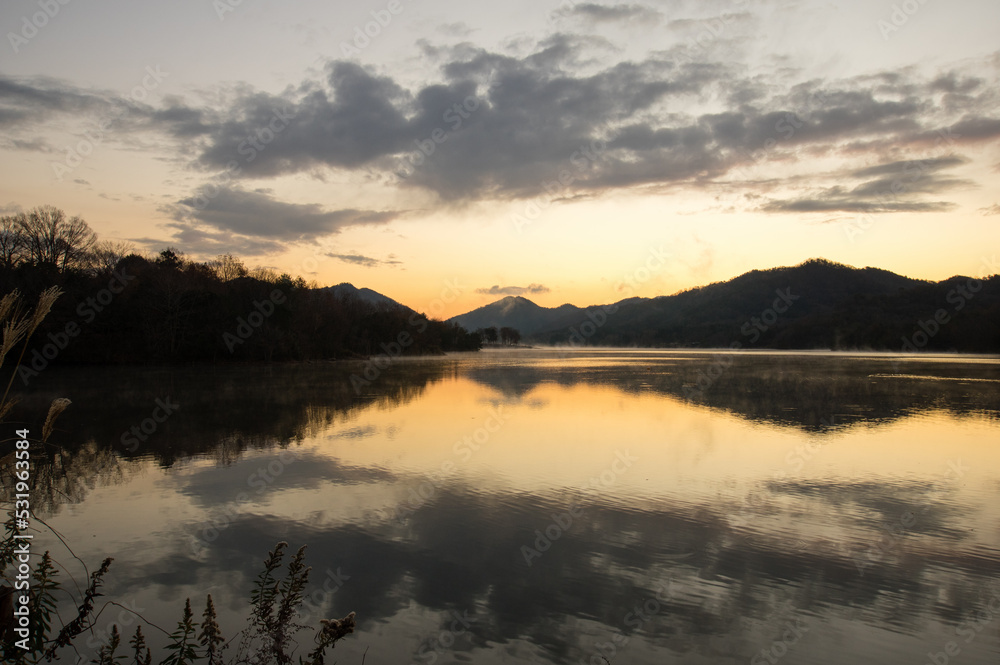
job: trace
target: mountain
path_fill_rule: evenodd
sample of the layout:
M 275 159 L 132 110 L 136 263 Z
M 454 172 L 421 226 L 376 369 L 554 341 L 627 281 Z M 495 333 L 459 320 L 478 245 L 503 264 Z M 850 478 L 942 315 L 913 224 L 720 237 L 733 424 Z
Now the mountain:
M 743 348 L 903 349 L 952 350 L 990 352 L 1000 351 L 1000 276 L 978 281 L 961 275 L 939 282 L 913 279 L 872 267 L 860 269 L 815 258 L 796 266 L 751 271 L 732 279 L 657 298 L 633 298 L 606 306 L 543 308 L 522 298 L 519 304 L 503 304 L 511 297 L 452 319 L 470 321 L 471 330 L 488 325 L 506 325 L 520 329 L 526 341 L 548 344 L 660 347 Z
M 339 297 L 352 297 L 376 305 L 387 305 L 397 307 L 408 308 L 389 297 L 367 288 L 358 288 L 349 283 L 345 282 L 334 286 L 326 287 L 324 290 L 328 291 Z
M 751 271 L 730 280 L 690 289 L 674 295 L 617 303 L 605 321 L 585 336 L 588 343 L 616 345 L 728 347 L 734 342 L 758 345 L 784 345 L 779 331 L 794 322 L 828 314 L 847 302 L 864 297 L 886 296 L 900 293 L 927 283 L 875 268 L 858 269 L 820 259 L 813 259 L 797 266 Z M 558 343 L 569 339 L 566 328 L 560 326 L 539 331 L 539 341 Z M 762 318 L 760 326 L 752 320 Z M 818 337 L 817 330 L 810 337 Z
M 500 300 L 458 316 L 453 317 L 448 321 L 459 324 L 468 331 L 494 326 L 498 328 L 506 326 L 514 328 L 526 336 L 546 328 L 551 328 L 564 318 L 580 314 L 581 309 L 569 304 L 554 308 L 541 307 L 530 300 L 519 296 L 508 296 Z

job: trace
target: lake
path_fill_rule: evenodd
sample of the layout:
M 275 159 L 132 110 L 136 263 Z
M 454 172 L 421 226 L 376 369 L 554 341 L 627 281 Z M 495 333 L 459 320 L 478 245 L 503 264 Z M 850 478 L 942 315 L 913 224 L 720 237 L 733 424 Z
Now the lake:
M 49 369 L 23 396 L 18 417 L 39 421 L 56 395 L 73 399 L 51 439 L 66 451 L 40 468 L 34 508 L 93 570 L 104 556 L 114 556 L 104 594 L 172 631 L 189 596 L 198 619 L 211 592 L 226 638 L 244 626 L 251 585 L 276 541 L 308 546 L 307 624 L 357 611 L 358 629 L 329 655 L 340 663 L 393 663 L 784 663 L 996 663 L 1000 650 L 1000 364 L 996 357 L 868 354 L 527 349 L 398 359 L 375 371 L 359 362 L 214 367 Z M 35 538 L 82 582 L 86 574 L 54 537 L 44 531 Z M 112 605 L 97 622 L 99 635 L 117 621 L 130 636 L 135 626 L 128 613 Z M 96 638 L 81 634 L 76 645 L 86 661 L 93 657 Z M 153 645 L 165 642 L 154 628 L 143 627 Z

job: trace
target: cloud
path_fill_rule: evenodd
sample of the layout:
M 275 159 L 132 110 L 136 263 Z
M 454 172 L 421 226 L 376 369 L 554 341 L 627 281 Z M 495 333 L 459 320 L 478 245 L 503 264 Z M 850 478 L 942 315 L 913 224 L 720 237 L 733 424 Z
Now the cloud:
M 335 233 L 349 226 L 383 224 L 397 217 L 398 212 L 350 209 L 326 210 L 317 204 L 301 204 L 284 202 L 274 199 L 267 190 L 248 191 L 237 187 L 209 186 L 200 187 L 195 196 L 179 200 L 169 209 L 179 222 L 196 221 L 220 232 L 227 232 L 249 237 L 279 241 L 301 241 L 312 240 Z
M 304 95 L 297 99 L 260 93 L 247 94 L 235 101 L 225 114 L 226 118 L 208 131 L 208 144 L 199 157 L 199 164 L 208 169 L 221 169 L 233 161 L 239 162 L 244 176 L 264 177 L 299 172 L 319 165 L 340 168 L 357 168 L 385 156 L 404 151 L 413 136 L 427 136 L 440 121 L 432 122 L 430 118 L 407 119 L 407 112 L 413 102 L 411 95 L 388 77 L 374 75 L 356 63 L 334 62 L 329 65 L 326 82 L 303 82 Z M 467 87 L 450 92 L 440 90 L 439 95 L 459 102 L 472 91 Z
M 5 142 L 7 148 L 14 150 L 34 151 L 46 153 L 50 153 L 54 151 L 45 140 L 40 138 L 28 139 L 7 138 Z
M 182 99 L 169 96 L 166 100 L 169 105 L 162 109 L 150 111 L 146 116 L 149 126 L 168 130 L 173 136 L 181 138 L 191 138 L 210 134 L 221 120 L 215 113 L 207 109 L 196 109 L 185 106 Z
M 986 84 L 985 80 L 977 77 L 966 77 L 957 72 L 952 71 L 942 74 L 933 80 L 929 85 L 932 90 L 955 94 L 968 94 L 980 88 Z
M 115 96 L 110 93 L 99 91 L 87 91 L 58 80 L 47 77 L 19 78 L 0 75 L 0 127 L 7 129 L 20 125 L 34 124 L 58 114 L 84 114 L 96 111 L 106 110 Z
M 536 195 L 563 170 L 571 168 L 577 183 L 598 185 L 600 168 L 581 154 L 599 139 L 606 119 L 638 113 L 650 109 L 668 93 L 696 93 L 700 84 L 694 72 L 672 72 L 672 64 L 655 60 L 615 65 L 591 76 L 575 78 L 560 70 L 596 46 L 590 40 L 558 35 L 544 42 L 536 52 L 520 60 L 478 49 L 443 64 L 444 81 L 408 91 L 388 77 L 375 74 L 355 63 L 335 62 L 328 65 L 326 81 L 302 83 L 307 93 L 299 99 L 258 94 L 243 97 L 222 115 L 228 119 L 210 131 L 197 161 L 202 168 L 217 171 L 236 159 L 246 177 L 272 177 L 320 167 L 348 170 L 374 167 L 390 175 L 417 166 L 400 186 L 429 190 L 450 201 L 469 200 L 486 195 L 501 198 L 521 198 Z M 292 119 L 262 150 L 253 149 L 248 141 L 264 130 L 279 112 Z
M 464 22 L 460 21 L 459 22 L 447 23 L 439 25 L 437 29 L 442 34 L 452 37 L 468 38 L 478 30 L 473 28 Z
M 973 186 L 972 182 L 968 180 L 938 175 L 939 171 L 966 163 L 970 160 L 957 156 L 951 156 L 942 158 L 930 159 L 898 161 L 857 171 L 852 175 L 856 177 L 881 176 L 855 186 L 851 193 L 855 197 L 873 196 L 883 198 L 895 196 L 901 193 L 909 194 L 916 193 L 937 193 L 952 189 Z
M 160 209 L 174 220 L 164 225 L 173 235 L 165 240 L 146 238 L 133 240 L 149 246 L 172 245 L 192 254 L 211 256 L 229 252 L 256 256 L 281 252 L 296 243 L 313 242 L 352 226 L 383 224 L 397 218 L 401 213 L 394 211 L 359 210 L 351 208 L 328 210 L 317 204 L 302 204 L 285 202 L 274 198 L 270 190 L 260 189 L 249 191 L 236 186 L 205 186 L 199 188 L 193 196 L 176 201 Z M 391 255 L 384 263 L 391 266 L 397 263 Z
M 323 81 L 303 81 L 300 98 L 247 94 L 220 116 L 228 119 L 210 131 L 198 161 L 202 167 L 217 170 L 239 156 L 239 148 L 281 111 L 294 117 L 242 170 L 246 177 L 271 177 L 321 167 L 345 170 L 367 169 L 405 176 L 396 182 L 399 187 L 431 191 L 445 201 L 506 200 L 545 196 L 560 200 L 619 188 L 685 186 L 702 187 L 736 170 L 768 159 L 798 161 L 805 150 L 843 150 L 862 159 L 894 149 L 898 152 L 923 150 L 946 130 L 959 142 L 984 142 L 1000 136 L 1000 121 L 991 118 L 991 93 L 975 79 L 952 73 L 946 78 L 921 79 L 915 74 L 888 73 L 834 81 L 813 80 L 783 90 L 759 78 L 748 78 L 737 63 L 686 61 L 676 48 L 638 61 L 606 62 L 608 45 L 600 39 L 558 33 L 538 43 L 533 52 L 518 58 L 467 45 L 434 49 L 441 62 L 442 81 L 412 89 L 354 63 L 330 62 Z M 946 121 L 949 109 L 933 105 L 931 90 L 950 86 L 965 96 L 963 116 Z M 728 96 L 727 107 L 699 113 L 697 97 L 715 85 Z M 966 181 L 925 178 L 920 186 L 925 193 L 967 185 Z M 636 12 L 637 4 L 602 8 L 621 14 Z M 844 202 L 849 209 L 871 209 L 870 202 Z M 572 10 L 597 14 L 599 5 L 584 4 Z M 883 186 L 873 171 L 870 190 Z M 907 210 L 929 207 L 908 202 Z
M 921 199 L 920 194 L 938 194 L 954 189 L 971 187 L 976 184 L 969 180 L 943 175 L 939 172 L 965 164 L 970 160 L 960 156 L 953 155 L 948 157 L 895 161 L 855 170 L 842 175 L 840 180 L 858 179 L 863 181 L 851 187 L 840 184 L 812 192 L 808 196 L 785 200 L 770 200 L 760 208 L 768 212 L 840 212 L 863 213 L 920 212 L 942 212 L 954 209 L 956 204 L 945 201 L 927 201 Z
M 168 223 L 162 226 L 173 235 L 158 238 L 147 236 L 126 238 L 151 252 L 156 253 L 168 247 L 178 250 L 194 258 L 207 260 L 222 254 L 230 253 L 241 256 L 262 256 L 279 252 L 283 247 L 278 243 L 258 240 L 230 234 L 220 233 L 186 224 Z
M 662 14 L 657 10 L 643 4 L 629 4 L 605 5 L 594 3 L 578 3 L 568 7 L 561 7 L 552 14 L 557 17 L 568 17 L 579 18 L 591 23 L 626 22 L 657 22 L 662 18 Z
M 854 171 L 853 175 L 857 177 L 884 176 L 898 176 L 904 174 L 924 172 L 928 171 L 932 172 L 968 163 L 967 158 L 952 155 L 946 157 L 898 161 L 891 162 Z
M 476 293 L 495 296 L 496 295 L 509 295 L 518 296 L 526 293 L 533 294 L 538 294 L 550 292 L 550 288 L 541 284 L 533 283 L 525 287 L 513 286 L 500 287 L 498 284 L 488 288 L 477 288 Z
M 388 259 L 382 260 L 362 255 L 355 252 L 347 254 L 327 253 L 326 256 L 334 259 L 368 268 L 372 268 L 384 265 L 399 265 L 403 262 L 394 259 L 394 255 L 390 255 Z
M 965 141 L 976 140 L 985 140 L 994 139 L 1000 136 L 1000 118 L 988 117 L 975 115 L 971 115 L 964 118 L 950 127 L 950 133 L 954 134 L 956 139 Z
M 797 212 L 801 213 L 818 212 L 888 213 L 893 212 L 946 212 L 957 207 L 954 203 L 941 201 L 929 202 L 879 202 L 861 201 L 848 198 L 838 198 L 832 196 L 824 198 L 803 198 L 784 201 L 772 201 L 760 208 L 766 212 Z
M 164 107 L 159 109 L 107 90 L 83 88 L 64 81 L 47 77 L 11 77 L 0 74 L 0 128 L 13 135 L 39 129 L 50 135 L 54 129 L 63 129 L 88 137 L 99 136 L 98 142 L 115 141 L 136 147 L 138 138 L 161 138 L 165 133 L 169 138 L 188 140 L 209 133 L 213 125 L 220 122 L 217 109 L 187 107 L 181 98 L 174 96 L 163 97 Z M 8 137 L 15 149 L 56 152 L 43 138 Z
M 980 208 L 979 211 L 981 214 L 985 216 L 1000 215 L 1000 204 L 994 203 L 993 205 L 986 207 Z
M 157 107 L 135 104 L 115 127 L 117 141 L 137 136 L 171 142 L 177 158 L 196 170 L 216 172 L 238 164 L 241 181 L 264 181 L 301 173 L 321 176 L 330 171 L 379 179 L 405 192 L 430 193 L 446 203 L 544 198 L 550 201 L 568 201 L 621 189 L 656 191 L 726 185 L 760 193 L 760 178 L 746 178 L 742 173 L 765 164 L 797 167 L 796 184 L 805 194 L 764 204 L 769 211 L 933 211 L 951 208 L 949 201 L 920 198 L 976 184 L 944 173 L 955 165 L 939 148 L 986 147 L 1000 139 L 995 91 L 967 65 L 923 75 L 911 69 L 838 79 L 796 80 L 789 67 L 768 78 L 749 73 L 740 61 L 715 50 L 733 47 L 755 19 L 735 15 L 712 47 L 691 58 L 689 44 L 675 41 L 641 59 L 627 59 L 603 37 L 555 33 L 517 55 L 469 45 L 423 47 L 425 55 L 440 64 L 435 80 L 414 85 L 354 62 L 333 61 L 274 95 L 239 84 L 213 103 L 192 104 L 179 97 L 164 97 Z M 212 199 L 203 211 L 179 201 L 174 212 L 214 229 L 285 242 L 319 237 L 353 224 L 385 222 L 399 213 L 298 207 L 235 186 Z M 49 79 L 0 77 L 0 126 L 24 133 L 57 117 L 92 117 L 123 103 L 107 93 L 82 89 Z M 653 9 L 641 4 L 579 3 L 561 12 L 596 21 L 632 20 Z M 898 178 L 893 168 L 920 158 L 931 166 L 894 201 L 882 202 L 878 196 Z M 849 164 L 881 163 L 875 167 L 847 167 L 834 183 L 813 155 L 840 156 Z M 25 148 L 43 149 L 26 135 L 13 137 Z

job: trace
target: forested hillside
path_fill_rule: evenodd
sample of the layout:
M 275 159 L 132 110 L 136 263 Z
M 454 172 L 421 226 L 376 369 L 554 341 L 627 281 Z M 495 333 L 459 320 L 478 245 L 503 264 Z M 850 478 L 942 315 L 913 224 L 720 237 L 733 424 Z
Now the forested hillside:
M 122 244 L 102 243 L 80 218 L 67 219 L 59 210 L 44 208 L 1 219 L 0 237 L 0 292 L 19 291 L 29 302 L 47 287 L 58 286 L 63 292 L 32 339 L 18 370 L 26 380 L 52 363 L 167 363 L 192 361 L 329 359 L 383 354 L 396 355 L 479 349 L 479 338 L 457 326 L 438 321 L 392 302 L 371 302 L 347 290 L 325 289 L 299 278 L 261 268 L 250 270 L 239 259 L 227 254 L 207 263 L 187 260 L 168 248 L 154 258 L 141 257 Z

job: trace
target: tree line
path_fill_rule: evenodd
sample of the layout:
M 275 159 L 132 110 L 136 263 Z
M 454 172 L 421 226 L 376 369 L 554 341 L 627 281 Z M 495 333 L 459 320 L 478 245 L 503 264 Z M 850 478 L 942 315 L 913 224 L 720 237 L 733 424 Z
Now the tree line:
M 488 344 L 515 345 L 519 344 L 521 337 L 520 331 L 514 328 L 506 326 L 498 328 L 495 326 L 484 328 L 478 328 L 473 334 L 478 336 L 482 344 Z
M 25 383 L 52 363 L 161 363 L 238 360 L 247 361 L 337 359 L 379 354 L 381 346 L 406 335 L 408 355 L 480 349 L 481 336 L 398 305 L 371 303 L 265 267 L 250 268 L 230 253 L 205 262 L 190 260 L 170 247 L 151 257 L 138 254 L 130 243 L 101 240 L 85 221 L 50 206 L 44 206 L 0 218 L 0 282 L 3 294 L 16 290 L 29 300 L 50 286 L 58 286 L 63 292 L 25 352 L 18 370 Z

